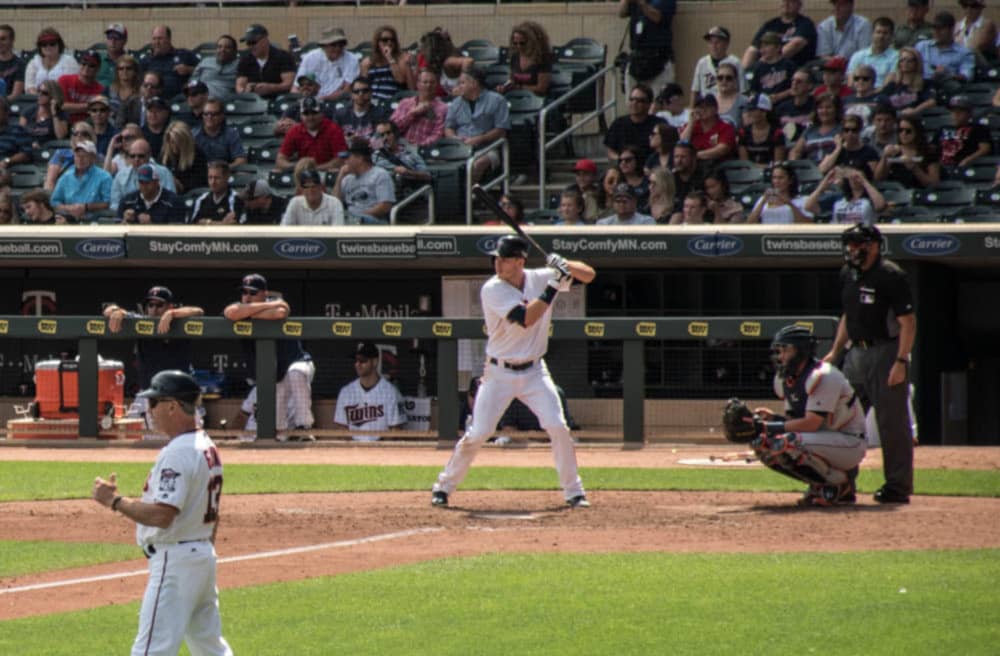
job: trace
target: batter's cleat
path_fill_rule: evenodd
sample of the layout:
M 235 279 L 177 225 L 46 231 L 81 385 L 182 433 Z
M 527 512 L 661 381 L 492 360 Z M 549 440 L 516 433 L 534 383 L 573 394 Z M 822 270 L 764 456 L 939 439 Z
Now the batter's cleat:
M 579 495 L 567 500 L 567 504 L 572 508 L 588 508 L 592 505 L 590 503 L 584 495 Z
M 905 494 L 902 494 L 884 486 L 876 491 L 873 498 L 877 502 L 883 504 L 909 504 L 909 496 Z
M 447 506 L 449 502 L 447 493 L 442 491 L 434 491 L 432 494 L 432 500 L 431 502 L 432 506 Z

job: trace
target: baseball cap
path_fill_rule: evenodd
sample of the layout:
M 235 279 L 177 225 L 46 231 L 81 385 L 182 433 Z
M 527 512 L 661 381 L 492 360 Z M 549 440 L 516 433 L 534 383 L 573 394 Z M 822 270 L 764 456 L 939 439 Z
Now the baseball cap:
M 839 56 L 835 56 L 826 61 L 822 66 L 822 70 L 826 71 L 845 72 L 848 63 L 846 58 Z
M 299 76 L 296 81 L 301 87 L 304 81 L 309 82 L 316 85 L 320 85 L 316 73 L 306 73 Z
M 932 25 L 934 27 L 945 27 L 952 28 L 955 24 L 955 17 L 949 12 L 945 11 L 936 12 Z
M 150 98 L 147 102 L 147 109 L 153 108 L 155 107 L 168 110 L 170 109 L 170 105 L 166 100 L 158 96 Z
M 260 179 L 254 179 L 249 182 L 244 190 L 240 195 L 243 200 L 254 200 L 254 199 L 266 196 L 272 196 L 273 192 L 267 181 Z
M 262 24 L 251 24 L 246 30 L 244 35 L 240 40 L 251 45 L 261 38 L 268 36 L 268 31 Z
M 711 37 L 718 37 L 728 41 L 731 37 L 729 30 L 727 28 L 720 26 L 713 26 L 704 34 L 703 38 L 707 40 Z
M 361 137 L 355 137 L 350 142 L 348 149 L 338 154 L 339 157 L 344 158 L 349 154 L 355 154 L 370 157 L 373 152 L 368 139 Z
M 102 105 L 106 107 L 110 107 L 110 102 L 107 96 L 102 95 L 98 95 L 90 99 L 87 105 L 88 109 L 89 108 L 96 105 Z
M 105 35 L 108 36 L 114 35 L 122 37 L 125 40 L 127 40 L 128 34 L 127 30 L 124 25 L 116 23 L 108 25 L 105 31 Z
M 907 6 L 911 7 L 928 6 L 929 4 L 929 0 L 907 0 Z
M 317 184 L 317 185 L 321 184 L 321 176 L 318 170 L 311 168 L 306 168 L 299 173 L 298 180 L 299 185 L 304 185 L 308 183 Z
M 321 112 L 321 110 L 319 101 L 314 97 L 308 96 L 300 99 L 299 108 L 301 113 Z
M 318 41 L 318 45 L 326 45 L 338 43 L 347 43 L 348 40 L 344 31 L 341 28 L 331 27 L 323 30 L 321 37 Z
M 199 80 L 191 80 L 185 87 L 183 92 L 185 96 L 207 94 L 209 90 L 206 84 Z
M 763 34 L 760 39 L 760 43 L 763 44 L 768 43 L 776 45 L 781 45 L 782 41 L 781 35 L 776 32 L 770 31 Z
M 597 173 L 598 169 L 596 164 L 593 160 L 584 158 L 577 161 L 573 169 L 575 171 L 583 171 L 593 173 Z
M 96 156 L 97 152 L 96 146 L 93 141 L 85 140 L 77 143 L 74 148 L 74 151 L 79 150 L 83 150 Z
M 147 292 L 145 298 L 146 301 L 155 300 L 161 300 L 172 304 L 174 297 L 171 290 L 164 286 L 152 286 Z
M 248 290 L 254 293 L 267 290 L 268 288 L 266 278 L 260 274 L 256 273 L 251 273 L 243 277 L 241 281 L 240 288 L 242 290 Z
M 378 347 L 372 342 L 360 342 L 357 347 L 354 354 L 354 357 L 362 357 L 368 359 L 377 359 L 380 354 Z
M 619 183 L 614 188 L 613 193 L 613 197 L 616 198 L 623 196 L 634 199 L 636 198 L 635 192 L 629 184 L 625 183 Z
M 150 182 L 159 180 L 159 174 L 153 166 L 149 164 L 143 164 L 137 170 L 137 178 L 139 182 Z
M 956 95 L 951 98 L 948 103 L 948 109 L 955 109 L 970 110 L 973 108 L 973 104 L 970 98 L 964 95 Z
M 89 63 L 100 67 L 100 56 L 96 51 L 92 49 L 88 49 L 80 56 L 79 61 L 81 63 Z
M 963 7 L 985 7 L 985 2 L 982 0 L 959 0 L 959 5 Z
M 754 95 L 749 99 L 747 109 L 758 109 L 766 112 L 772 110 L 773 106 L 769 97 L 763 93 L 759 93 Z

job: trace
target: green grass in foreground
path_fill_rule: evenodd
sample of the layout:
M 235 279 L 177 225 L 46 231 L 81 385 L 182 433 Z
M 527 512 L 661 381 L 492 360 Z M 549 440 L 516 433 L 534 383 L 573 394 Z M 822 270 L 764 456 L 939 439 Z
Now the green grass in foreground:
M 141 556 L 137 546 L 131 545 L 100 543 L 75 543 L 44 541 L 18 541 L 0 540 L 0 578 L 59 569 L 87 566 L 103 563 L 133 559 Z
M 995 582 L 1000 578 L 999 550 L 954 551 L 747 555 L 715 554 L 491 555 L 466 559 L 452 559 L 335 577 L 224 591 L 221 602 L 225 635 L 237 654 L 276 655 L 297 654 L 543 656 L 686 654 L 792 655 L 809 654 L 995 655 L 1000 629 L 995 617 L 1000 598 Z M 135 632 L 137 603 L 0 623 L 0 653 L 51 656 L 126 652 Z
M 225 494 L 409 490 L 428 490 L 439 472 L 439 467 L 310 465 L 228 465 L 225 469 Z M 138 494 L 152 463 L 0 462 L 0 501 L 85 498 L 89 496 L 94 477 L 117 471 L 120 489 L 127 494 Z M 611 468 L 582 468 L 581 475 L 588 490 L 704 490 L 789 491 L 802 489 L 802 484 L 765 469 L 680 468 L 660 469 Z M 923 469 L 915 473 L 916 494 L 1000 497 L 1000 471 Z M 552 467 L 473 467 L 462 490 L 488 489 L 558 489 L 556 476 Z M 862 492 L 873 492 L 882 482 L 881 471 L 862 470 L 858 485 Z

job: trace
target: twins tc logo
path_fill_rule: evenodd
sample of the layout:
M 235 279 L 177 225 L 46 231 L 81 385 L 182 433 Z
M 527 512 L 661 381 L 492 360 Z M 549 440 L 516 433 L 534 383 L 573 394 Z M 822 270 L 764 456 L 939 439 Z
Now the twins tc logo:
M 161 471 L 159 484 L 158 487 L 161 497 L 166 498 L 168 494 L 174 492 L 176 488 L 176 479 L 181 478 L 181 473 L 168 468 Z
M 367 423 L 374 421 L 383 417 L 385 413 L 383 405 L 371 405 L 366 404 L 362 405 L 351 405 L 345 406 L 345 414 L 350 425 L 359 427 Z

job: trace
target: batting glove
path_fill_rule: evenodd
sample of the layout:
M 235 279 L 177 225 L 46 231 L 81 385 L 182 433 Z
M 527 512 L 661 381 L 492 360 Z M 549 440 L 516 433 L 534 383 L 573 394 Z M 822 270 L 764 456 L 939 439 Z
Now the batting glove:
M 566 276 L 570 276 L 568 261 L 562 256 L 556 253 L 551 253 L 546 258 L 546 263 L 548 267 L 560 272 L 562 274 Z

